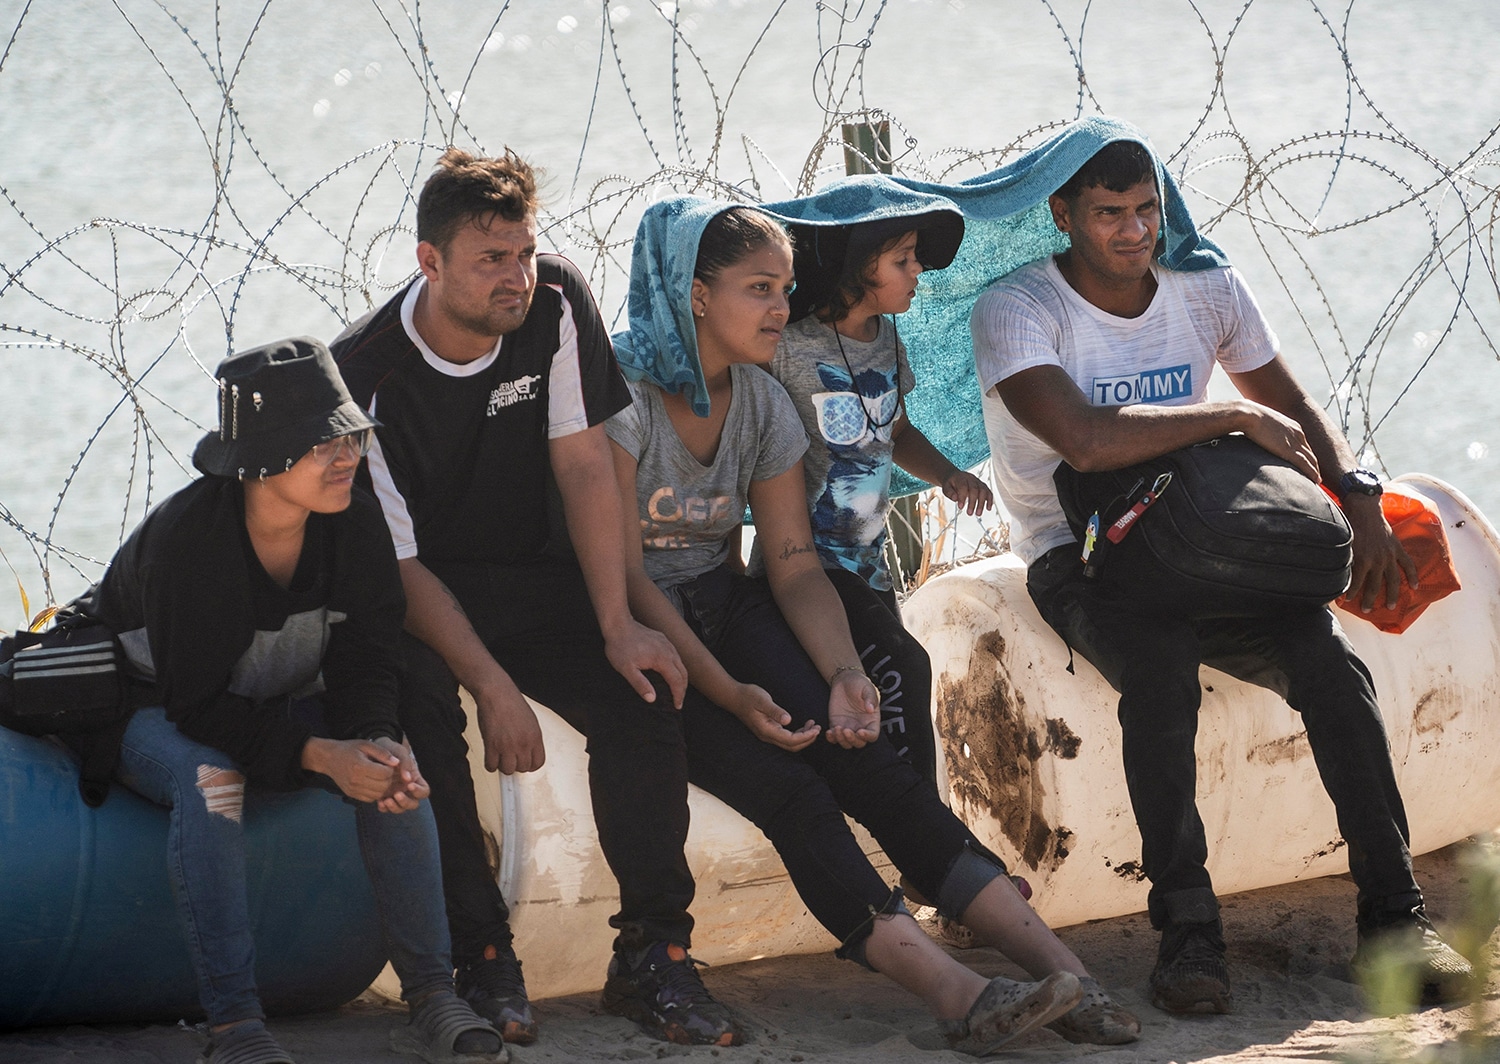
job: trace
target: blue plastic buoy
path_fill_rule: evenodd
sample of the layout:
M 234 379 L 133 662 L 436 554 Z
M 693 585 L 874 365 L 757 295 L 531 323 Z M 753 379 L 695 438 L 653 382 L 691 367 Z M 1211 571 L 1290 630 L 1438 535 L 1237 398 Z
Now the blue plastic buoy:
M 168 812 L 116 784 L 100 808 L 89 808 L 80 797 L 75 759 L 56 743 L 0 729 L 0 1028 L 56 1024 L 202 1019 L 195 979 L 170 887 L 166 859 Z M 250 911 L 257 951 L 256 974 L 263 1005 L 273 1015 L 332 1009 L 354 998 L 373 981 L 387 959 L 373 899 L 359 851 L 352 807 L 334 795 L 310 788 L 291 794 L 248 794 L 245 812 Z

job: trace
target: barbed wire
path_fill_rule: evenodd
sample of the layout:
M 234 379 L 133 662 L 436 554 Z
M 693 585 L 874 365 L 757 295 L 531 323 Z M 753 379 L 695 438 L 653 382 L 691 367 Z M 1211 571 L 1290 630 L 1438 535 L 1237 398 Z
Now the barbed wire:
M 6 363 L 6 380 L 41 375 L 37 401 L 104 386 L 114 398 L 94 406 L 99 419 L 40 439 L 8 437 L 12 456 L 53 449 L 57 480 L 45 488 L 0 480 L 0 541 L 29 551 L 45 603 L 100 574 L 104 559 L 155 499 L 191 474 L 185 455 L 206 416 L 209 369 L 248 327 L 275 323 L 283 305 L 337 327 L 379 304 L 409 280 L 415 199 L 432 161 L 450 142 L 494 152 L 511 134 L 479 91 L 487 54 L 523 55 L 538 9 L 506 0 L 465 20 L 423 0 L 332 0 L 310 11 L 273 0 L 243 10 L 211 0 L 112 0 L 112 9 L 80 8 L 90 40 L 132 40 L 130 77 L 159 79 L 183 120 L 171 151 L 203 165 L 203 188 L 181 189 L 181 216 L 172 225 L 103 212 L 58 220 L 48 182 L 28 177 L 15 151 L 0 166 L 0 358 L 45 357 L 45 365 Z M 944 182 L 999 167 L 1077 117 L 1106 109 L 1096 73 L 1114 61 L 1093 30 L 1108 6 L 1096 0 L 1031 0 L 1077 83 L 1051 115 L 1016 133 L 1000 115 L 1001 144 L 925 144 L 898 81 L 872 85 L 872 61 L 911 46 L 894 31 L 891 0 L 820 0 L 809 8 L 765 0 L 754 23 L 737 0 L 732 40 L 714 36 L 728 16 L 710 0 L 631 0 L 601 0 L 558 19 L 547 35 L 557 77 L 499 110 L 548 107 L 548 94 L 571 93 L 587 103 L 562 202 L 542 215 L 543 236 L 583 267 L 607 316 L 620 325 L 635 221 L 650 200 L 673 191 L 751 202 L 806 193 L 843 170 L 845 150 L 871 167 Z M 1163 154 L 1205 231 L 1237 225 L 1256 243 L 1327 379 L 1330 407 L 1360 450 L 1379 459 L 1378 434 L 1461 327 L 1494 355 L 1500 121 L 1449 162 L 1398 124 L 1358 66 L 1351 40 L 1359 5 L 1290 0 L 1327 32 L 1342 93 L 1342 121 L 1257 147 L 1229 85 L 1250 17 L 1273 0 L 1243 0 L 1222 12 L 1203 0 L 1173 5 L 1180 25 L 1203 38 L 1194 61 L 1213 73 L 1178 142 Z M 362 15 L 367 49 L 396 56 L 390 68 L 420 112 L 340 158 L 329 159 L 316 137 L 301 140 L 312 160 L 289 159 L 274 99 L 286 20 L 345 14 Z M 1352 332 L 1326 282 L 1328 239 L 1395 216 L 1421 218 L 1422 239 L 1384 267 L 1396 281 L 1368 328 Z M 32 68 L 50 55 L 53 9 L 26 1 L 0 31 L 0 111 L 23 116 L 35 100 Z M 929 546 L 921 573 L 1006 546 L 1004 522 L 962 527 L 936 495 L 921 500 L 916 532 Z M 765 146 L 765 128 L 741 117 L 767 106 L 769 81 L 790 85 L 809 135 L 793 156 Z M 1419 304 L 1435 319 L 1416 362 L 1393 354 L 1399 328 Z M 845 144 L 846 124 L 889 125 L 889 157 Z M 787 79 L 783 29 L 812 39 L 812 66 Z M 990 7 L 972 2 L 960 17 L 990 19 Z M 1302 187 L 1313 167 L 1322 175 L 1312 195 Z M 364 76 L 388 76 L 375 59 Z M 639 156 L 619 153 L 635 137 Z M 78 366 L 99 371 L 85 385 Z M 664 93 L 670 117 L 656 117 Z

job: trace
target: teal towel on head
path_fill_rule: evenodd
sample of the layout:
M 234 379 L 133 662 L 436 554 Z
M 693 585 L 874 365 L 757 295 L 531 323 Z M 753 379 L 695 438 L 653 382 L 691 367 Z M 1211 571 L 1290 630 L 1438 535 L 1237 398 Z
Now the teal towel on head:
M 957 206 L 944 196 L 911 190 L 884 175 L 862 175 L 839 182 L 810 197 L 762 205 L 762 209 L 781 220 L 791 232 L 794 243 L 796 287 L 791 299 L 791 321 L 796 321 L 832 301 L 841 282 L 850 279 L 865 255 L 878 249 L 885 240 L 912 228 L 918 231 L 917 258 L 929 268 L 947 267 L 964 238 L 964 219 Z
M 956 206 L 965 217 L 964 239 L 951 266 L 922 274 L 913 307 L 897 319 L 918 386 L 907 399 L 908 419 L 960 468 L 971 468 L 988 456 L 987 447 L 968 320 L 975 300 L 994 281 L 1028 262 L 1068 249 L 1068 240 L 1053 224 L 1046 199 L 1107 143 L 1119 140 L 1137 141 L 1153 152 L 1163 193 L 1161 265 L 1169 269 L 1194 270 L 1229 265 L 1222 251 L 1195 228 L 1178 189 L 1144 134 L 1130 123 L 1098 115 L 1075 122 L 1005 167 L 956 184 L 867 176 L 839 180 L 813 196 L 767 204 L 764 209 L 791 223 L 844 224 Z M 925 485 L 897 469 L 891 487 L 895 496 L 921 490 Z
M 920 189 L 908 182 L 882 174 L 866 174 L 841 179 L 813 195 L 759 205 L 761 209 L 787 223 L 817 226 L 840 226 L 926 214 L 936 211 L 955 211 L 957 207 L 938 184 Z
M 710 404 L 696 346 L 696 335 L 691 305 L 691 288 L 701 235 L 714 216 L 736 205 L 681 195 L 651 204 L 641 219 L 633 246 L 628 297 L 628 328 L 611 336 L 623 376 L 632 381 L 648 380 L 670 393 L 686 392 L 695 415 L 708 417 Z

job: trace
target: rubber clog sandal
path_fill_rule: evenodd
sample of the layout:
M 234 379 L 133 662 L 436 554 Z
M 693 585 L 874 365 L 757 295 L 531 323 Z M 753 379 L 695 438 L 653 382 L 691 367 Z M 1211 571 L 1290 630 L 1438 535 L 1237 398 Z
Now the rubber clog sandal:
M 250 1020 L 211 1035 L 198 1060 L 198 1064 L 296 1064 L 293 1059 L 266 1030 L 262 1020 Z
M 938 917 L 938 937 L 941 942 L 956 949 L 965 950 L 976 948 L 979 944 L 975 934 L 972 930 L 956 920 L 942 916 Z
M 468 1003 L 448 989 L 431 993 L 413 1010 L 408 1024 L 390 1031 L 390 1046 L 396 1052 L 417 1055 L 430 1064 L 505 1064 L 510 1058 L 501 1035 L 494 1027 L 476 1014 Z M 496 1045 L 497 1049 L 480 1051 L 461 1051 L 455 1047 L 465 1034 L 486 1035 L 484 1040 Z
M 991 980 L 962 1020 L 940 1021 L 939 1026 L 947 1040 L 949 1048 L 972 1055 L 983 1056 L 994 1052 L 1013 1039 L 1055 1019 L 1067 1012 L 1081 999 L 1082 991 L 1078 978 L 1069 972 L 1055 972 L 1039 983 L 1022 983 L 999 977 Z
M 1079 977 L 1083 993 L 1079 1002 L 1068 1012 L 1047 1025 L 1071 1043 L 1079 1044 L 1116 1045 L 1132 1043 L 1138 1039 L 1141 1025 L 1138 1018 L 1114 1001 L 1093 977 Z

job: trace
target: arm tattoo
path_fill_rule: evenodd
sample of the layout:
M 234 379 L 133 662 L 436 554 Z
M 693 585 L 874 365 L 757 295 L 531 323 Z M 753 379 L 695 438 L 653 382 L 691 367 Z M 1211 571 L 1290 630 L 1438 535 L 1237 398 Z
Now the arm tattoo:
M 815 548 L 811 542 L 806 542 L 799 546 L 794 544 L 789 537 L 784 542 L 783 548 L 779 555 L 780 559 L 784 561 L 790 559 L 796 555 L 806 553 L 815 553 Z

